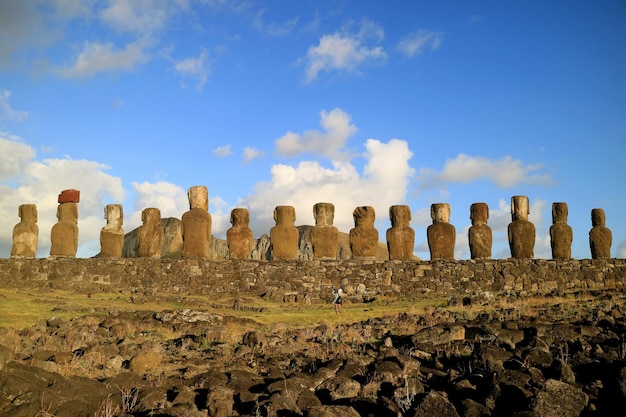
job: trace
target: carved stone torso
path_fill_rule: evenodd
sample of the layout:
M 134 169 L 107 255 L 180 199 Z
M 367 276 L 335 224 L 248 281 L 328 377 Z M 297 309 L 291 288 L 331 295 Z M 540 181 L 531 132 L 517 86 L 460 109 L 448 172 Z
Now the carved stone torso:
M 123 213 L 122 206 L 117 204 L 110 204 L 105 207 L 105 217 L 107 220 L 107 225 L 102 228 L 100 235 L 100 243 L 101 247 L 100 254 L 101 257 L 121 257 L 124 243 L 124 230 L 122 226 L 123 220 Z
M 389 255 L 389 259 L 394 260 L 405 260 L 413 258 L 413 254 L 415 238 L 415 232 L 410 226 L 411 214 L 410 209 L 407 205 L 390 206 L 389 214 L 392 226 L 386 232 L 386 238 Z
M 295 218 L 295 209 L 291 206 L 277 206 L 273 214 L 277 225 L 270 229 L 270 239 L 272 247 L 272 257 L 276 260 L 296 260 L 298 247 L 299 233 L 298 229 L 294 226 Z
M 78 238 L 79 230 L 77 225 L 78 217 L 78 208 L 77 203 L 69 202 L 59 204 L 57 211 L 58 222 L 51 228 L 51 245 L 50 256 L 72 257 L 76 256 L 78 245 Z
M 472 221 L 472 225 L 468 231 L 468 237 L 471 259 L 487 259 L 491 258 L 492 252 L 492 231 L 487 222 L 489 215 L 489 210 L 486 203 L 473 203 L 470 207 L 470 217 Z
M 236 208 L 231 211 L 231 219 L 232 227 L 227 230 L 226 236 L 230 259 L 250 259 L 253 240 L 253 231 L 248 227 L 249 217 L 248 209 Z
M 37 252 L 39 228 L 37 224 L 37 207 L 33 204 L 24 204 L 19 207 L 19 214 L 21 218 L 20 222 L 14 226 L 12 240 L 11 257 L 35 257 Z
M 184 213 L 181 219 L 181 229 L 183 241 L 182 258 L 209 258 L 210 254 L 209 246 L 211 238 L 212 219 L 209 213 L 202 208 L 193 208 Z
M 514 220 L 508 226 L 508 234 L 511 257 L 519 259 L 523 259 L 527 258 L 532 259 L 534 256 L 535 228 L 534 224 L 527 220 Z
M 337 257 L 339 232 L 337 228 L 332 225 L 334 217 L 334 206 L 330 203 L 316 203 L 313 210 L 316 224 L 311 230 L 311 242 L 315 258 L 320 259 L 336 259 Z
M 378 230 L 374 227 L 375 215 L 374 207 L 368 206 L 362 206 L 356 208 L 353 213 L 355 223 L 355 227 L 350 230 L 349 235 L 349 243 L 353 258 L 358 259 L 375 259 L 377 254 L 379 235 Z
M 161 221 L 160 210 L 156 208 L 148 208 L 143 210 L 142 215 L 143 225 L 139 227 L 137 232 L 138 254 L 139 257 L 157 258 L 161 258 L 164 236 L 164 232 L 161 226 Z
M 431 205 L 431 216 L 433 223 L 427 229 L 427 236 L 431 259 L 440 259 L 453 260 L 456 236 L 456 230 L 454 226 L 449 223 L 450 215 L 450 207 L 448 203 L 436 203 Z

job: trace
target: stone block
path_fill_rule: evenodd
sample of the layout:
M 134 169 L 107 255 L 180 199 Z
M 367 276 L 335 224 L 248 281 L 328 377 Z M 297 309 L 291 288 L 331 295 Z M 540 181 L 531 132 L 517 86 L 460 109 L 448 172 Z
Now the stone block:
M 67 189 L 69 190 L 64 190 L 59 194 L 58 199 L 58 204 L 71 202 L 72 203 L 79 203 L 80 197 L 80 192 L 79 190 L 71 189 Z

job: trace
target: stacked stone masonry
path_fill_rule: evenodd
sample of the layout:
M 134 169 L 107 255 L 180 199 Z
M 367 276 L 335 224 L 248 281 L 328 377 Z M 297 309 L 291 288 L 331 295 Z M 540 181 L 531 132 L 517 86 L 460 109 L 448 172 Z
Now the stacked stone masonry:
M 269 261 L 229 260 L 218 262 L 199 258 L 178 260 L 151 258 L 52 258 L 48 259 L 13 258 L 0 260 L 0 281 L 3 287 L 34 287 L 70 290 L 76 293 L 121 292 L 129 295 L 156 294 L 162 291 L 184 295 L 251 294 L 277 301 L 305 303 L 327 303 L 333 288 L 343 287 L 348 299 L 356 302 L 367 301 L 379 296 L 414 296 L 434 299 L 453 296 L 466 297 L 481 297 L 491 293 L 507 293 L 521 297 L 580 292 L 624 291 L 626 287 L 626 259 L 543 260 L 539 259 L 470 260 L 460 261 L 369 261 L 365 260 L 329 261 Z

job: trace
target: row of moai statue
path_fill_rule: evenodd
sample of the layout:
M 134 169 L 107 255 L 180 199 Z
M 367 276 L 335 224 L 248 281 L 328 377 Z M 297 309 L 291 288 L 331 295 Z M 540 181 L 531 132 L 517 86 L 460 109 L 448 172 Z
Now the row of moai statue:
M 181 217 L 182 258 L 209 258 L 212 222 L 208 209 L 208 189 L 204 186 L 195 186 L 188 189 L 189 210 Z M 78 245 L 78 204 L 81 193 L 77 190 L 65 190 L 58 197 L 57 222 L 51 229 L 51 256 L 75 257 Z M 512 258 L 534 258 L 535 226 L 528 220 L 529 202 L 527 196 L 514 196 L 511 200 L 512 221 L 508 226 L 508 238 Z M 431 259 L 454 260 L 456 229 L 450 222 L 450 205 L 446 203 L 431 204 L 432 223 L 426 230 Z M 296 214 L 293 206 L 277 206 L 274 210 L 275 225 L 270 231 L 272 258 L 278 260 L 297 260 L 299 232 L 295 224 Z M 386 233 L 389 260 L 412 260 L 415 240 L 414 230 L 410 227 L 411 211 L 408 205 L 393 205 L 389 210 L 391 226 Z M 354 259 L 375 259 L 380 235 L 375 227 L 375 209 L 370 206 L 360 206 L 353 210 L 354 227 L 349 232 L 350 250 Z M 315 225 L 311 230 L 311 243 L 315 259 L 337 259 L 339 232 L 333 225 L 334 204 L 322 202 L 313 206 Z M 20 222 L 13 229 L 12 257 L 32 257 L 36 255 L 38 241 L 37 210 L 35 204 L 24 204 L 19 207 Z M 486 203 L 479 202 L 470 205 L 470 217 L 472 224 L 468 232 L 471 259 L 491 259 L 492 231 L 488 225 L 489 209 Z M 138 257 L 160 258 L 164 239 L 160 210 L 156 208 L 147 208 L 142 211 L 142 224 L 137 230 Z M 249 259 L 254 242 L 252 231 L 249 227 L 249 210 L 235 207 L 231 212 L 230 220 L 232 227 L 227 230 L 226 238 L 230 259 Z M 105 205 L 104 216 L 107 222 L 100 233 L 101 257 L 121 257 L 124 243 L 123 208 L 120 204 Z M 553 225 L 549 228 L 553 259 L 570 259 L 573 231 L 567 223 L 568 207 L 565 202 L 555 202 L 552 206 Z M 611 231 L 605 225 L 605 212 L 597 207 L 591 211 L 592 228 L 588 234 L 592 258 L 609 258 L 612 241 Z

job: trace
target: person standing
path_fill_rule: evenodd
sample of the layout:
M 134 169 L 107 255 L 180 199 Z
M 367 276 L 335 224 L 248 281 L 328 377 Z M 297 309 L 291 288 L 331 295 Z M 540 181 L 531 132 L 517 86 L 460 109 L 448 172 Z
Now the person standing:
M 340 314 L 342 313 L 342 309 L 343 301 L 342 297 L 344 294 L 343 290 L 340 288 L 337 290 L 333 290 L 333 299 L 332 304 L 334 305 L 336 314 Z

